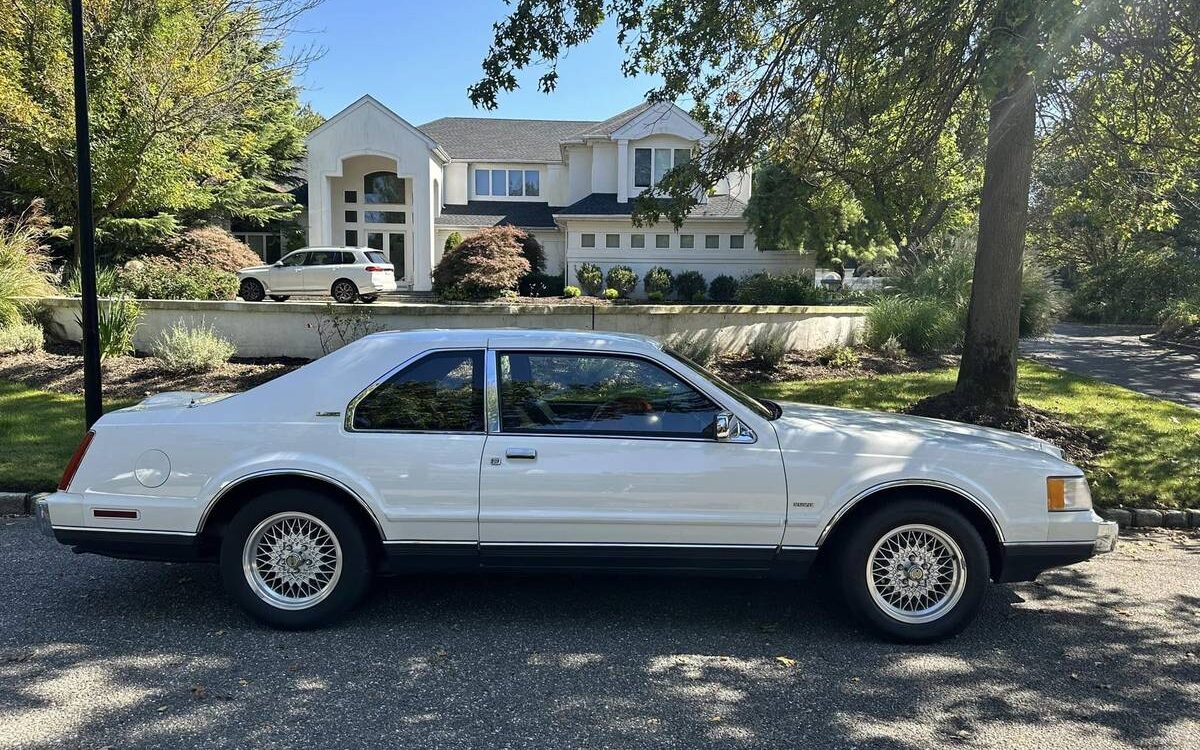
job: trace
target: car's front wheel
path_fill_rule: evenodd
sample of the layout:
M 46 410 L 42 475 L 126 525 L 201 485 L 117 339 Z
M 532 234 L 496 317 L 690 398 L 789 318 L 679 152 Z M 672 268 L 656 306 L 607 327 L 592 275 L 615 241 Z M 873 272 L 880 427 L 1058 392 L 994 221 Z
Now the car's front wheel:
M 220 554 L 221 577 L 228 591 L 249 614 L 270 626 L 287 629 L 311 628 L 331 622 L 354 606 L 368 590 L 372 572 L 369 552 L 363 535 L 351 514 L 335 500 L 313 491 L 289 489 L 266 492 L 239 510 L 223 533 Z
M 262 283 L 255 279 L 246 278 L 240 283 L 238 294 L 244 301 L 251 302 L 260 302 L 265 298 L 266 293 Z
M 358 298 L 359 294 L 358 289 L 354 283 L 347 279 L 341 279 L 333 283 L 331 290 L 331 295 L 337 303 L 352 303 Z
M 912 499 L 889 503 L 859 521 L 842 543 L 839 566 L 842 592 L 851 611 L 883 636 L 904 642 L 930 642 L 953 636 L 965 628 L 976 616 L 990 578 L 987 548 L 975 527 L 960 512 L 932 500 Z

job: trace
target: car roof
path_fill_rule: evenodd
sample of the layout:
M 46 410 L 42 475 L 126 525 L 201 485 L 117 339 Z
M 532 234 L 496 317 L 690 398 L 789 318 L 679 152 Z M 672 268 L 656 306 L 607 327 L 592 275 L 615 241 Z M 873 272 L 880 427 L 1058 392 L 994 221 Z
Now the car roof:
M 372 334 L 367 338 L 400 337 L 417 342 L 430 341 L 442 346 L 487 346 L 491 348 L 566 348 L 600 349 L 611 348 L 624 351 L 662 350 L 662 344 L 653 337 L 637 334 L 584 330 L 503 328 L 481 328 L 477 329 L 426 329 L 402 331 L 385 331 Z

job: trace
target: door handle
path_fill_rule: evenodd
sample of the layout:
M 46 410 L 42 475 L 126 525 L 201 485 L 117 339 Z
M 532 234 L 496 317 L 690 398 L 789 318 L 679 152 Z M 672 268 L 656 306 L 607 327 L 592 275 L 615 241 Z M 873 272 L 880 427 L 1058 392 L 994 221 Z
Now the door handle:
M 537 458 L 537 453 L 535 449 L 527 448 L 510 448 L 506 450 L 506 457 L 512 459 L 533 460 Z

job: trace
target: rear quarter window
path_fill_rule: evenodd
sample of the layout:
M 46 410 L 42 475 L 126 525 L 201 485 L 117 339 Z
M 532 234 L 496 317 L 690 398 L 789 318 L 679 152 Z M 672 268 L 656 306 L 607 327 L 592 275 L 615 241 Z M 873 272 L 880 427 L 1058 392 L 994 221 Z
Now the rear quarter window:
M 368 261 L 372 263 L 385 263 L 386 259 L 383 253 L 378 251 L 366 251 L 365 255 Z

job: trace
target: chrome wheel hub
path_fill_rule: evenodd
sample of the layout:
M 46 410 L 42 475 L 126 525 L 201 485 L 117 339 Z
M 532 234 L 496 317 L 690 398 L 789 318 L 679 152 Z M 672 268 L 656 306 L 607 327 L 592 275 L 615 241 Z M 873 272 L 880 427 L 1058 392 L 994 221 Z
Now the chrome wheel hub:
M 300 512 L 284 512 L 272 516 L 259 523 L 247 538 L 243 552 L 243 567 L 246 580 L 259 598 L 278 609 L 307 609 L 323 600 L 335 587 L 342 571 L 342 552 L 336 536 L 327 524 L 314 516 Z
M 918 624 L 937 620 L 951 610 L 961 597 L 965 585 L 967 572 L 961 550 L 951 536 L 935 527 L 922 524 L 908 524 L 889 531 L 875 545 L 867 559 L 866 580 L 873 602 L 889 617 L 905 623 Z

